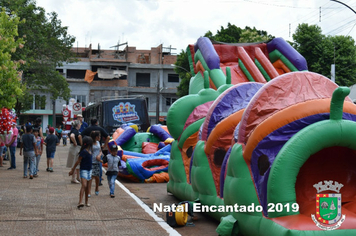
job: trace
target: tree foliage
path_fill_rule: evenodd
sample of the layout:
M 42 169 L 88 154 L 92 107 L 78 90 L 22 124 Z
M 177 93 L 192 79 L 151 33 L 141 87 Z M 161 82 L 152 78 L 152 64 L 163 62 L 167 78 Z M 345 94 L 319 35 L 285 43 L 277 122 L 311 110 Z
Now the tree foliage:
M 210 31 L 206 32 L 204 36 L 212 40 L 220 42 L 231 43 L 238 43 L 259 42 L 268 40 L 273 39 L 273 36 L 268 34 L 267 31 L 257 30 L 255 27 L 251 28 L 247 26 L 243 29 L 232 24 L 228 22 L 227 28 L 221 27 L 215 35 Z M 179 75 L 181 79 L 180 85 L 178 86 L 178 90 L 177 95 L 181 97 L 187 95 L 189 91 L 189 84 L 191 76 L 187 71 L 190 71 L 188 58 L 186 52 L 182 51 L 178 56 L 175 70 Z M 178 67 L 182 67 L 187 70 L 184 70 Z
M 234 25 L 230 23 L 229 22 L 226 29 L 222 25 L 219 31 L 218 29 L 217 32 L 214 36 L 209 30 L 204 36 L 216 41 L 228 43 L 243 43 L 254 42 L 265 41 L 273 38 L 273 36 L 272 35 L 268 35 L 267 31 L 259 30 L 258 30 L 254 27 L 252 28 L 247 26 L 243 29 Z
M 15 108 L 18 113 L 22 110 L 28 109 L 25 102 L 29 95 L 28 93 L 34 91 L 44 92 L 51 94 L 51 99 L 55 99 L 59 96 L 68 99 L 70 95 L 69 86 L 65 78 L 56 71 L 56 66 L 60 66 L 62 62 L 69 61 L 73 56 L 71 49 L 72 45 L 76 39 L 67 33 L 67 27 L 62 26 L 57 14 L 53 12 L 46 14 L 45 10 L 41 7 L 36 6 L 36 2 L 33 0 L 0 0 L 0 6 L 4 7 L 10 16 L 15 16 L 26 21 L 18 27 L 19 35 L 25 37 L 25 47 L 21 50 L 13 54 L 13 59 L 17 60 L 21 57 L 26 63 L 20 67 L 24 71 L 23 78 L 23 83 L 28 87 L 23 97 L 19 97 Z
M 180 97 L 187 95 L 189 90 L 189 84 L 191 76 L 189 66 L 188 56 L 186 52 L 182 50 L 180 54 L 177 57 L 176 67 L 174 69 L 181 79 L 180 85 L 178 86 L 177 91 L 177 95 Z
M 15 106 L 17 97 L 23 95 L 23 88 L 21 84 L 21 72 L 17 70 L 24 61 L 20 60 L 16 61 L 11 59 L 11 55 L 15 53 L 18 48 L 23 48 L 23 39 L 18 37 L 18 26 L 20 22 L 19 17 L 10 17 L 3 8 L 0 14 L 0 108 L 4 107 L 8 108 L 12 108 Z
M 291 43 L 295 49 L 304 56 L 308 64 L 308 70 L 314 72 L 318 73 L 330 78 L 331 64 L 335 63 L 336 73 L 336 84 L 343 86 L 350 86 L 355 84 L 356 80 L 355 76 L 356 72 L 356 48 L 354 39 L 350 36 L 329 36 L 323 35 L 320 27 L 316 25 L 309 25 L 304 23 L 299 25 L 293 36 L 294 43 Z

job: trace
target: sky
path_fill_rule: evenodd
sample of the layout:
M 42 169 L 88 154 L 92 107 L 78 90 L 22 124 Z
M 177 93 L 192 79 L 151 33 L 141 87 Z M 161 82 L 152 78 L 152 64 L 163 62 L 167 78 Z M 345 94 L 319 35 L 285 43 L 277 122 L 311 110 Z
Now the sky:
M 178 54 L 190 44 L 194 44 L 199 37 L 210 31 L 214 34 L 222 27 L 226 27 L 229 22 L 241 28 L 245 28 L 245 26 L 254 27 L 259 30 L 265 30 L 269 34 L 292 41 L 292 36 L 297 26 L 302 23 L 315 24 L 321 27 L 323 35 L 348 35 L 356 39 L 356 14 L 344 5 L 330 0 L 184 0 L 59 0 L 36 0 L 37 6 L 43 7 L 47 13 L 56 12 L 63 25 L 68 27 L 68 33 L 76 38 L 74 46 L 87 47 L 92 43 L 92 48 L 96 49 L 100 43 L 100 49 L 110 49 L 119 43 L 127 42 L 129 46 L 134 46 L 138 49 L 148 49 L 159 46 L 177 48 L 171 52 Z M 339 0 L 351 7 L 356 10 L 356 0 Z M 118 49 L 123 50 L 124 45 Z

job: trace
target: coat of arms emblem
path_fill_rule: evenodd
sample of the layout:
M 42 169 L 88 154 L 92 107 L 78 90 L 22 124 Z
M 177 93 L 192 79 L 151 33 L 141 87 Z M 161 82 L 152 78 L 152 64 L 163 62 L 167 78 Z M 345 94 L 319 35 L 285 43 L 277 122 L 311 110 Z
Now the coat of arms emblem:
M 313 187 L 317 189 L 316 200 L 316 215 L 312 214 L 311 217 L 318 227 L 324 230 L 333 230 L 339 228 L 345 219 L 345 215 L 341 215 L 341 195 L 340 190 L 344 185 L 335 181 L 334 185 L 332 181 L 324 181 L 324 185 L 321 181 L 317 184 L 314 184 Z M 320 193 L 326 191 L 330 192 L 333 191 L 338 193 Z

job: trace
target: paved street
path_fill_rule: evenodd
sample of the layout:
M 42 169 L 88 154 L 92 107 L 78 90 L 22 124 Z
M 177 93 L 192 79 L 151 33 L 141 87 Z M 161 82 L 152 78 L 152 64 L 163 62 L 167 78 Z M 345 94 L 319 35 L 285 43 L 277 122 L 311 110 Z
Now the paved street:
M 16 158 L 17 169 L 13 170 L 7 170 L 10 164 L 9 161 L 5 161 L 4 167 L 0 167 L 0 235 L 114 235 L 170 235 L 179 235 L 176 231 L 168 226 L 162 219 L 155 219 L 146 212 L 132 197 L 117 186 L 115 191 L 116 197 L 112 199 L 109 196 L 109 190 L 106 179 L 100 187 L 100 194 L 96 197 L 92 188 L 92 197 L 88 200 L 92 207 L 85 207 L 79 211 L 77 207 L 80 184 L 72 184 L 68 175 L 69 169 L 65 167 L 69 146 L 63 147 L 62 145 L 57 147 L 57 151 L 54 160 L 54 173 L 46 172 L 46 158 L 44 153 L 40 162 L 40 168 L 39 177 L 32 179 L 23 179 L 23 157 L 19 155 L 19 149 L 17 149 Z M 149 209 L 144 203 L 143 206 Z

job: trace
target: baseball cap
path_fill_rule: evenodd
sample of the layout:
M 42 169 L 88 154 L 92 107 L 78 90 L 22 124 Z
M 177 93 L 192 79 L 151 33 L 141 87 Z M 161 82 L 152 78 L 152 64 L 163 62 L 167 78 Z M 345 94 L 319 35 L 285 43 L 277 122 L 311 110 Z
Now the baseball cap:
M 111 149 L 118 149 L 118 146 L 115 144 L 111 146 Z
M 50 127 L 49 130 L 50 133 L 54 133 L 54 128 L 52 127 Z
M 117 147 L 117 143 L 112 139 L 111 140 L 110 139 L 108 143 L 108 147 L 111 151 L 114 147 L 114 145 L 116 149 Z
M 77 117 L 84 117 L 80 114 L 78 114 Z

